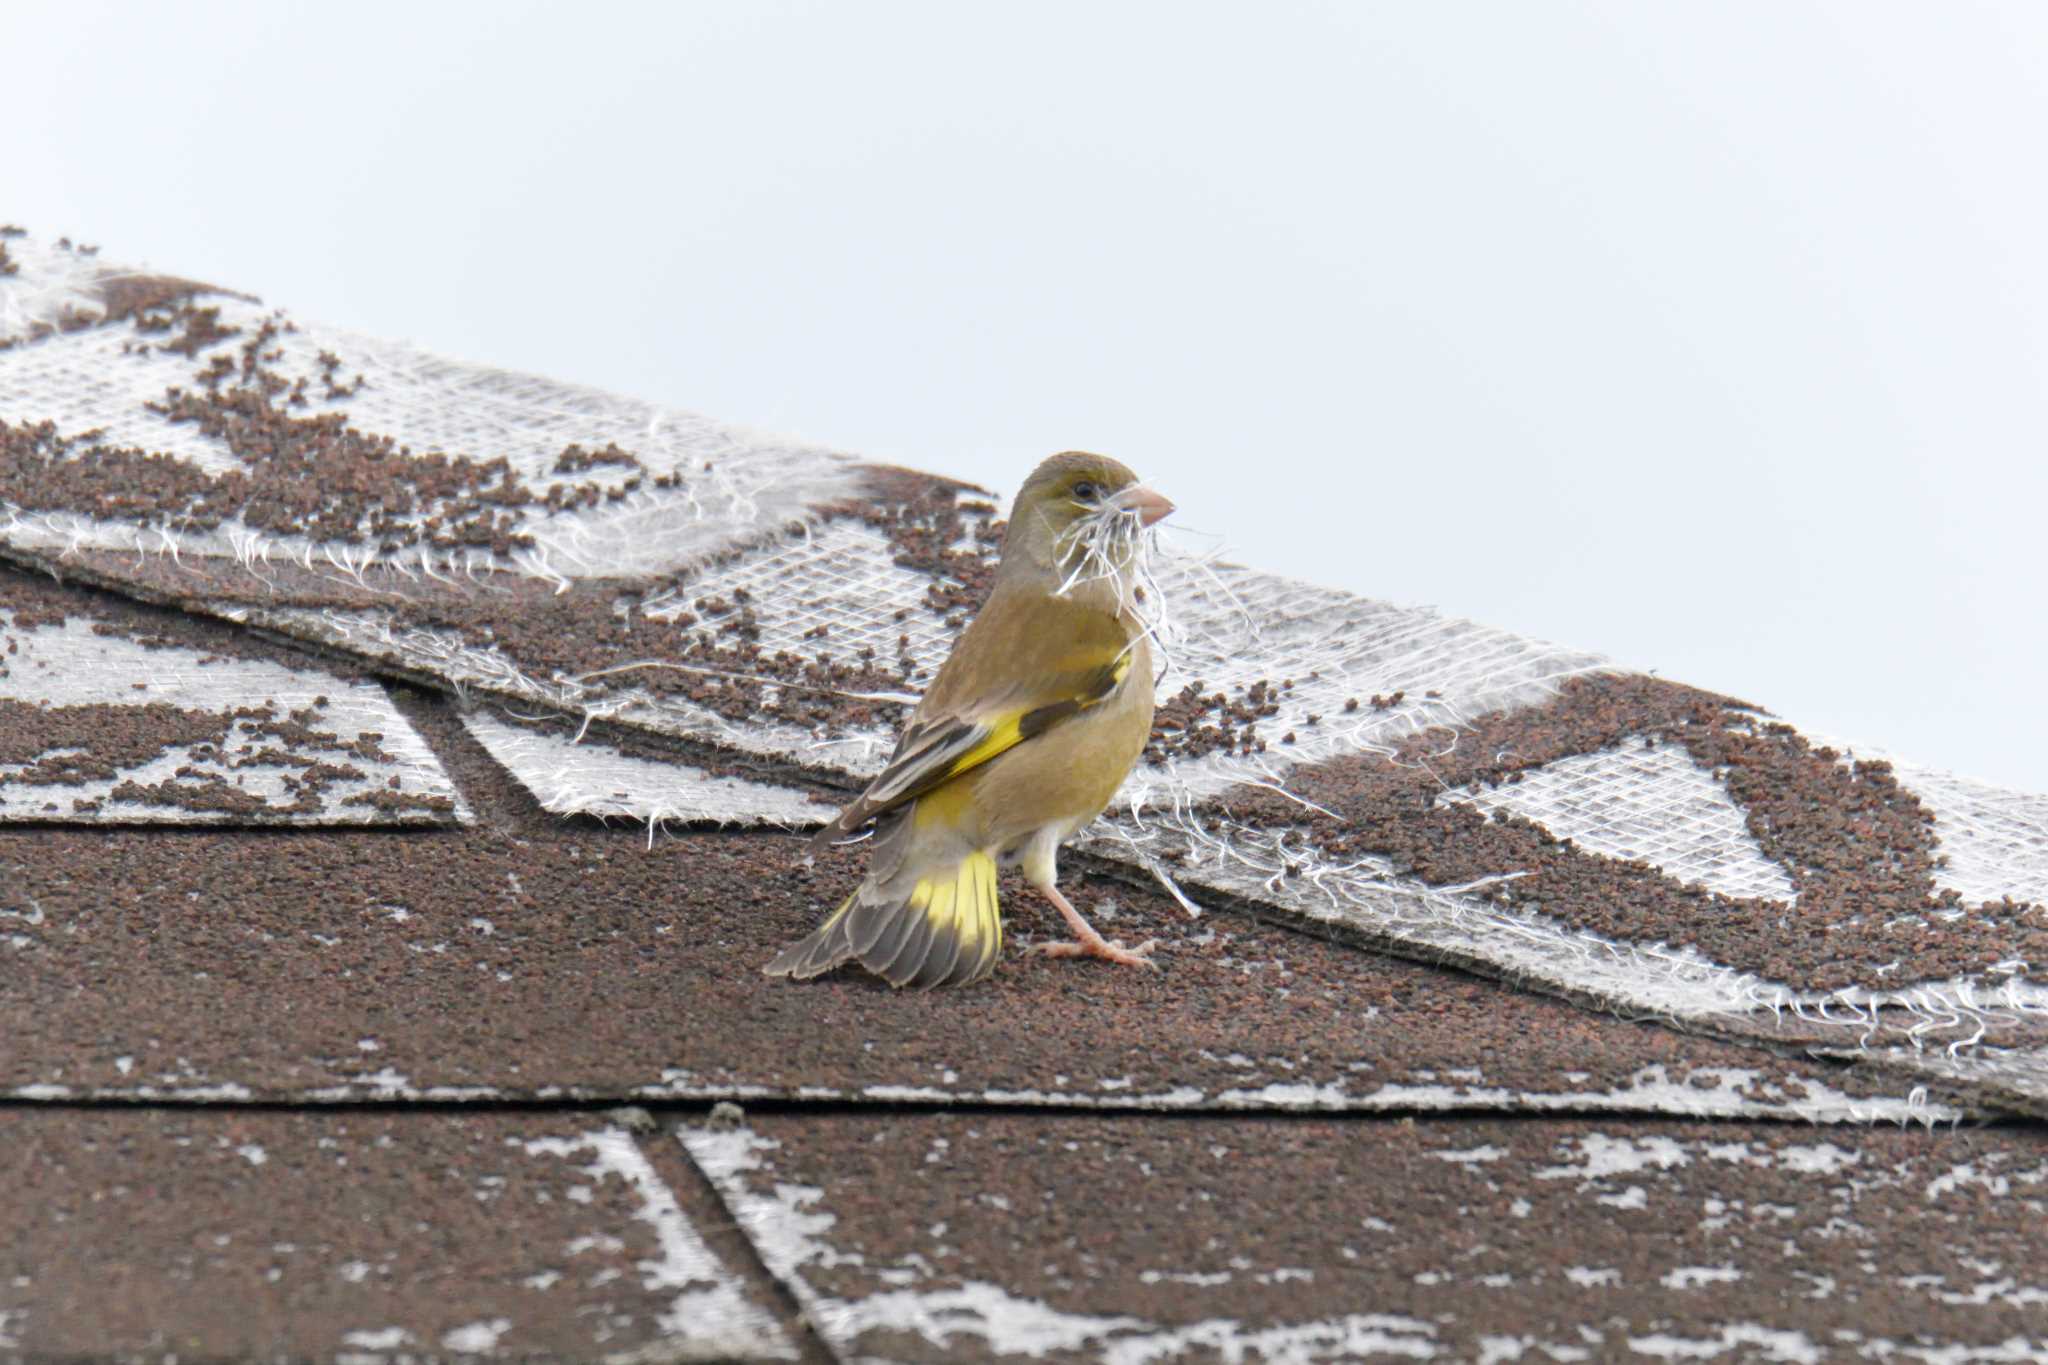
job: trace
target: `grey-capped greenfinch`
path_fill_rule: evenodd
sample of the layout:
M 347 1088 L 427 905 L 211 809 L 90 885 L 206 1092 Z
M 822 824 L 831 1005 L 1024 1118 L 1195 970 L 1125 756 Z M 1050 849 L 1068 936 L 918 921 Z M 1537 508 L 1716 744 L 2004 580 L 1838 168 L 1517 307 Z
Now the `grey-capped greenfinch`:
M 898 986 L 926 988 L 974 982 L 993 971 L 1002 941 L 997 866 L 1014 865 L 1063 915 L 1075 939 L 1045 947 L 1051 954 L 1149 966 L 1150 941 L 1131 949 L 1103 939 L 1057 889 L 1057 849 L 1106 807 L 1148 740 L 1156 680 L 1134 579 L 1145 531 L 1172 512 L 1174 506 L 1115 460 L 1081 451 L 1048 457 L 1026 480 L 1014 504 L 990 596 L 957 642 L 910 718 L 885 770 L 816 837 L 821 845 L 875 824 L 868 869 L 862 883 L 815 932 L 786 949 L 763 969 L 770 975 L 808 978 L 854 961 Z

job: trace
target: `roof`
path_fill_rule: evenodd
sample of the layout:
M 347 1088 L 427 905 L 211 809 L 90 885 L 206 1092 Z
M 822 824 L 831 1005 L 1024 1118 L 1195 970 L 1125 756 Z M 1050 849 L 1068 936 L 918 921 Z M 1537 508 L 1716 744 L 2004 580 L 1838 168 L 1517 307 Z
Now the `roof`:
M 999 499 L 954 481 L 314 325 L 222 289 L 115 269 L 87 250 L 16 233 L 0 246 L 0 941 L 12 963 L 0 1092 L 34 1180 L 11 1182 L 17 1240 L 0 1283 L 0 1346 L 35 1353 L 615 1355 L 620 1358 L 1535 1358 L 1944 1352 L 1952 1360 L 2048 1353 L 2048 1289 L 2026 1255 L 2048 1191 L 2048 803 L 1805 734 L 1757 708 L 1496 629 L 1166 550 L 1151 594 L 1170 666 L 1148 758 L 1064 863 L 1076 900 L 1114 936 L 1159 937 L 1165 971 L 1140 974 L 1015 954 L 975 989 L 910 996 L 853 973 L 798 987 L 756 969 L 858 874 L 858 847 L 802 862 L 803 840 L 885 756 L 893 727 L 980 598 L 999 542 Z M 1004 886 L 1013 938 L 1052 936 L 1057 920 L 1021 884 Z

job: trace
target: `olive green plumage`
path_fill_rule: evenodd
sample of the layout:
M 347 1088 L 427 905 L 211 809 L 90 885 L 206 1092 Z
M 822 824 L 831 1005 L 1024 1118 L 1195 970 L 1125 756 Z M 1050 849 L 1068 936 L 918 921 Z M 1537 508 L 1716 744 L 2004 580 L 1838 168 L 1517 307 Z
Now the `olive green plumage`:
M 1102 941 L 1055 889 L 1057 846 L 1104 810 L 1146 743 L 1152 721 L 1154 673 L 1147 639 L 1134 611 L 1131 574 L 1143 529 L 1173 510 L 1120 463 L 1100 456 L 1071 451 L 1045 460 L 1025 482 L 1012 511 L 993 587 L 912 715 L 884 772 L 817 837 L 823 843 L 877 825 L 864 881 L 821 927 L 767 964 L 768 974 L 807 978 L 855 960 L 898 986 L 930 987 L 969 983 L 992 972 L 1002 943 L 995 866 L 1014 863 L 1061 910 L 1079 940 L 1052 950 L 1137 964 L 1151 945 L 1132 950 Z

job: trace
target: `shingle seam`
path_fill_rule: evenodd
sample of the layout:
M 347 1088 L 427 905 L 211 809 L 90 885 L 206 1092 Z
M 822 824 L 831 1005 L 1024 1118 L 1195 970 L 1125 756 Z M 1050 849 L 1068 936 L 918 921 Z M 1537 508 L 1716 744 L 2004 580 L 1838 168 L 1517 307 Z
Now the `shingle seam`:
M 766 1115 L 857 1115 L 1047 1116 L 1048 1121 L 1138 1119 L 1231 1119 L 1374 1123 L 1589 1119 L 1629 1122 L 1769 1123 L 1811 1128 L 1844 1121 L 1859 1126 L 2043 1125 L 2048 1118 L 1994 1107 L 1968 1108 L 1928 1100 L 1910 1105 L 1865 1101 L 1868 1118 L 1815 1119 L 1789 1106 L 1758 1103 L 1722 1113 L 1617 1103 L 1610 1092 L 1528 1091 L 1504 1101 L 1295 1105 L 1199 1094 L 1155 1104 L 1056 1092 L 945 1092 L 876 1096 L 850 1092 L 805 1096 L 748 1085 L 706 1085 L 664 1095 L 628 1088 L 617 1092 L 522 1096 L 479 1086 L 467 1096 L 437 1095 L 433 1086 L 417 1096 L 350 1095 L 329 1092 L 318 1096 L 197 1095 L 142 1088 L 129 1092 L 28 1085 L 0 1095 L 0 1113 L 139 1111 L 205 1113 L 581 1115 L 610 1121 L 622 1112 L 643 1111 L 660 1121 L 701 1115 L 709 1105 L 734 1104 Z
M 789 1343 L 805 1365 L 837 1364 L 846 1360 L 815 1328 L 794 1285 L 769 1265 L 754 1238 L 748 1235 L 733 1205 L 682 1142 L 675 1140 L 685 1120 L 701 1121 L 702 1110 L 693 1110 L 686 1114 L 667 1115 L 652 1131 L 636 1135 L 636 1141 L 658 1167 L 664 1164 L 662 1154 L 672 1150 L 699 1188 L 727 1218 L 723 1224 L 706 1232 L 714 1247 L 736 1260 L 742 1257 L 757 1282 L 773 1287 L 774 1303 Z

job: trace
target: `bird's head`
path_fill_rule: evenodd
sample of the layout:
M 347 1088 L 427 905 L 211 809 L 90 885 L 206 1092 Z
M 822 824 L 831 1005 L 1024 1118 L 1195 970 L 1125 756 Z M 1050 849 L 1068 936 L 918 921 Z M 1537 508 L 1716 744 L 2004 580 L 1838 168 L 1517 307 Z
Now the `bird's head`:
M 1173 512 L 1174 504 L 1142 483 L 1130 469 L 1114 459 L 1086 452 L 1070 451 L 1048 457 L 1028 477 L 1018 495 L 1006 533 L 1003 556 L 1006 567 L 1014 562 L 1056 575 L 1067 586 L 1097 577 L 1122 576 L 1138 553 L 1143 532 Z

